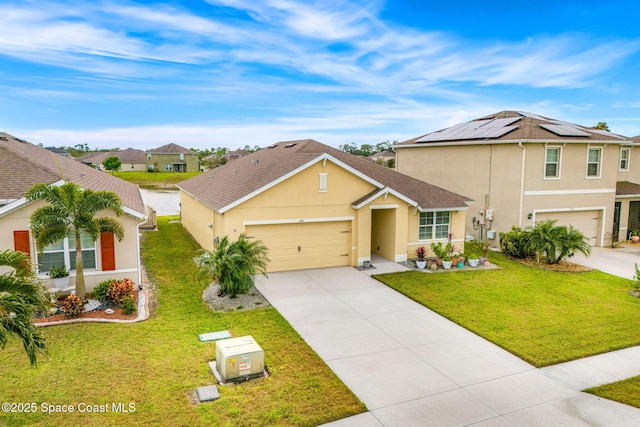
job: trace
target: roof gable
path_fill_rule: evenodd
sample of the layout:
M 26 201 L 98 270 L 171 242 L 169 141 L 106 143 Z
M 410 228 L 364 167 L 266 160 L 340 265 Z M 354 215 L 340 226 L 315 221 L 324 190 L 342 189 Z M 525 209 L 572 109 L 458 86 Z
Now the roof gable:
M 178 187 L 211 208 L 222 213 L 263 192 L 316 163 L 322 161 L 329 161 L 370 183 L 378 189 L 389 188 L 408 201 L 412 201 L 422 208 L 455 208 L 464 209 L 470 199 L 412 178 L 366 160 L 325 145 L 313 140 L 283 141 L 232 162 L 180 183 Z
M 8 134 L 0 132 L 0 180 L 3 184 L 0 188 L 0 200 L 17 200 L 23 197 L 27 190 L 32 186 L 39 183 L 52 184 L 62 180 L 74 182 L 84 188 L 89 188 L 95 191 L 112 191 L 119 195 L 125 208 L 131 213 L 141 217 L 145 211 L 141 195 L 137 186 L 93 168 L 75 160 L 58 155 L 35 145 L 18 139 Z

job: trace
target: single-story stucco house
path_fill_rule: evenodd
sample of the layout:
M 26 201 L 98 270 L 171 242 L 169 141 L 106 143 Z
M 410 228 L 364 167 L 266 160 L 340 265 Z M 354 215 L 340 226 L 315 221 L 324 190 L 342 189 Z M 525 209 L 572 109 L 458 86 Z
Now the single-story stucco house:
M 180 195 L 182 223 L 203 248 L 211 250 L 222 237 L 227 236 L 234 241 L 243 232 L 249 238 L 262 241 L 269 249 L 270 264 L 268 268 L 270 272 L 323 267 L 361 265 L 374 254 L 399 262 L 413 257 L 416 247 L 447 239 L 449 233 L 455 234 L 458 247 L 462 250 L 464 235 L 465 213 L 471 200 L 467 198 L 309 139 L 276 143 L 178 184 Z
M 75 285 L 75 244 L 72 237 L 64 239 L 44 249 L 43 254 L 38 254 L 30 228 L 30 216 L 35 209 L 44 205 L 43 201 L 28 202 L 24 197 L 28 189 L 39 183 L 58 185 L 70 180 L 83 188 L 98 191 L 110 191 L 119 195 L 122 201 L 125 214 L 117 218 L 125 228 L 125 238 L 121 243 L 110 233 L 103 233 L 95 243 L 89 238 L 83 241 L 84 271 L 87 291 L 91 291 L 95 285 L 104 280 L 129 278 L 140 284 L 140 251 L 138 226 L 145 217 L 145 207 L 139 190 L 137 186 L 83 164 L 75 160 L 61 156 L 5 133 L 0 132 L 0 207 L 0 251 L 9 249 L 22 251 L 32 256 L 36 272 L 41 279 L 48 279 L 47 272 L 54 266 L 64 266 L 71 271 L 70 285 Z M 102 211 L 99 216 L 116 216 L 110 211 Z

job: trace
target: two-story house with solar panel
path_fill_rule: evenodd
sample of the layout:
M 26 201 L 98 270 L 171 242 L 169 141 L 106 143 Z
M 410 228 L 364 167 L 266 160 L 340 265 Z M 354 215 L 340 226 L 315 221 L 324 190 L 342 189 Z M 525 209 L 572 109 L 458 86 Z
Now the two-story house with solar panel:
M 534 225 L 538 220 L 556 219 L 558 225 L 572 225 L 584 233 L 592 245 L 601 246 L 608 244 L 611 239 L 626 240 L 630 230 L 640 225 L 640 145 L 629 138 L 606 131 L 586 127 L 525 112 L 504 111 L 414 138 L 397 144 L 397 171 L 455 192 L 465 194 L 474 200 L 467 216 L 466 233 L 499 245 L 497 232 L 508 231 L 514 226 L 525 227 Z

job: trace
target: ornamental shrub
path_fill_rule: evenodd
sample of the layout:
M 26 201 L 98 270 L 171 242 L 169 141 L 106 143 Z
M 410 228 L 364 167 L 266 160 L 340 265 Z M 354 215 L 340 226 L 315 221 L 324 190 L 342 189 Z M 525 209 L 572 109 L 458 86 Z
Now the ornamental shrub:
M 135 313 L 137 310 L 137 308 L 133 300 L 134 299 L 129 296 L 125 296 L 119 306 L 125 315 L 129 315 Z
M 114 303 L 119 305 L 123 300 L 126 297 L 133 291 L 133 282 L 129 279 L 125 278 L 125 279 L 118 281 L 113 281 L 110 285 L 107 292 L 107 298 Z
M 503 253 L 510 257 L 519 258 L 528 258 L 534 256 L 535 252 L 531 248 L 531 232 L 522 229 L 518 227 L 513 226 L 510 232 L 501 232 L 499 233 L 501 249 Z
M 72 294 L 67 297 L 61 304 L 61 308 L 67 316 L 72 317 L 78 317 L 84 310 L 84 304 L 83 299 L 76 295 Z
M 105 302 L 108 298 L 107 295 L 109 288 L 112 283 L 116 281 L 115 279 L 111 279 L 100 282 L 94 289 L 93 292 L 93 298 L 101 302 Z

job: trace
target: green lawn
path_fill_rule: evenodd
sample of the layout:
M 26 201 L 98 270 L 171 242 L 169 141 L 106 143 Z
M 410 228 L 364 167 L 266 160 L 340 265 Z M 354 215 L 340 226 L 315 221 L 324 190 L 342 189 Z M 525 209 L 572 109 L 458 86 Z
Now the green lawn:
M 640 408 L 640 376 L 636 376 L 625 380 L 585 390 L 586 392 L 605 398 Z
M 415 271 L 373 276 L 382 282 L 538 367 L 549 365 L 640 344 L 640 299 L 629 296 L 630 281 L 597 271 L 582 273 L 559 273 L 522 265 L 494 252 L 491 259 L 503 269 L 430 274 Z
M 37 368 L 30 368 L 22 347 L 14 339 L 0 354 L 0 402 L 37 403 L 36 414 L 0 414 L 0 425 L 55 425 L 120 426 L 175 425 L 179 426 L 244 425 L 317 425 L 366 411 L 363 405 L 273 308 L 222 314 L 213 312 L 202 302 L 201 295 L 206 285 L 194 281 L 192 257 L 199 248 L 179 223 L 168 224 L 167 218 L 159 218 L 159 231 L 146 233 L 142 253 L 153 281 L 157 285 L 158 305 L 150 320 L 133 324 L 77 324 L 44 328 L 49 347 L 49 359 L 43 358 Z M 271 376 L 239 385 L 219 387 L 221 397 L 218 401 L 197 405 L 190 403 L 190 393 L 198 387 L 216 383 L 206 362 L 215 359 L 215 343 L 199 343 L 198 333 L 229 329 L 233 336 L 252 335 L 265 351 L 265 362 Z M 57 405 L 79 404 L 102 405 L 114 402 L 135 403 L 135 413 L 95 413 L 45 414 L 39 411 L 42 402 Z
M 139 185 L 144 188 L 172 187 L 177 183 L 201 174 L 201 172 L 187 172 L 183 173 L 165 172 L 124 172 L 120 171 L 114 173 L 115 176 L 122 179 Z

